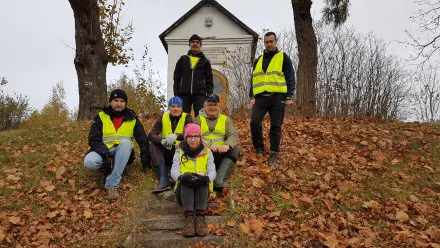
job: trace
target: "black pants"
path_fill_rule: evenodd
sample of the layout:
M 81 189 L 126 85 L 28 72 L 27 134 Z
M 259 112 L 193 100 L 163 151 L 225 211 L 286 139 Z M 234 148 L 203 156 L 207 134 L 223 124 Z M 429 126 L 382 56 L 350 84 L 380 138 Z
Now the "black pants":
M 203 107 L 204 102 L 206 97 L 204 96 L 206 95 L 198 94 L 195 94 L 191 95 L 180 95 L 179 97 L 182 99 L 183 103 L 183 112 L 187 113 L 191 113 L 191 108 L 193 105 L 195 117 L 199 115 L 199 112 Z
M 253 145 L 256 150 L 264 149 L 264 145 L 262 131 L 262 122 L 266 113 L 268 112 L 270 116 L 271 124 L 269 136 L 270 136 L 270 150 L 272 151 L 279 152 L 279 148 L 281 136 L 281 128 L 284 116 L 285 106 L 285 94 L 277 93 L 272 94 L 274 95 L 267 96 L 255 95 L 255 103 L 252 108 L 251 113 L 251 124 L 250 122 Z
M 181 205 L 184 209 L 184 211 L 206 210 L 209 193 L 209 185 L 205 185 L 194 188 L 190 188 L 183 185 L 179 183 L 175 191 L 176 199 L 179 205 Z

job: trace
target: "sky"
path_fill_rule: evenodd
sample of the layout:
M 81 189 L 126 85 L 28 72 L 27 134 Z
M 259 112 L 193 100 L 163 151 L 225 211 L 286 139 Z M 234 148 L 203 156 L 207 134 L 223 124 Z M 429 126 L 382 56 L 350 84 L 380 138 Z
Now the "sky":
M 62 80 L 66 93 L 66 103 L 71 110 L 78 105 L 78 98 L 77 77 L 73 62 L 75 45 L 74 36 L 74 22 L 73 13 L 68 0 L 47 0 L 43 1 L 23 0 L 1 0 L 0 5 L 0 78 L 5 76 L 9 83 L 4 88 L 8 94 L 18 93 L 29 97 L 29 104 L 35 109 L 41 109 L 48 101 L 52 87 Z M 124 72 L 131 74 L 135 65 L 140 63 L 139 59 L 142 55 L 144 45 L 148 46 L 149 51 L 148 56 L 152 58 L 155 67 L 160 73 L 162 80 L 166 81 L 167 63 L 167 54 L 158 36 L 179 18 L 200 1 L 198 0 L 162 0 L 158 1 L 134 0 L 126 0 L 127 7 L 124 18 L 133 20 L 135 29 L 130 46 L 134 49 L 135 60 L 128 68 L 121 66 L 107 66 L 107 83 L 114 81 Z M 415 26 L 409 19 L 417 9 L 417 5 L 411 0 L 351 0 L 350 15 L 346 25 L 353 26 L 360 33 L 372 32 L 378 37 L 385 41 L 390 43 L 389 50 L 405 59 L 412 50 L 397 42 L 405 39 L 405 29 L 415 30 Z M 271 4 L 267 1 L 257 0 L 216 0 L 224 7 L 257 33 L 264 28 L 276 31 L 285 26 L 293 25 L 293 14 L 290 0 L 276 0 L 277 4 Z M 323 0 L 315 0 L 312 6 L 312 14 L 316 20 L 320 18 Z

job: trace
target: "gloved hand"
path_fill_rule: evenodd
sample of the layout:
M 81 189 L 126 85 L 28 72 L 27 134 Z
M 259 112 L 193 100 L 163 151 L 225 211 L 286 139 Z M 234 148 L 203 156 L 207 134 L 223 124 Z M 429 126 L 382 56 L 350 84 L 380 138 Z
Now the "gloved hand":
M 210 180 L 209 176 L 203 176 L 197 175 L 197 179 L 195 183 L 197 186 L 201 186 L 206 185 L 210 182 Z
M 172 147 L 177 138 L 177 134 L 172 134 L 168 135 L 162 138 L 161 143 L 164 147 Z
M 104 171 L 107 174 L 111 173 L 113 168 L 112 164 L 112 160 L 111 157 L 107 156 L 103 156 L 103 165 L 102 163 Z
M 181 184 L 191 188 L 198 186 L 197 182 L 196 182 L 198 179 L 198 175 L 197 175 L 193 173 L 187 172 L 181 176 L 180 179 Z

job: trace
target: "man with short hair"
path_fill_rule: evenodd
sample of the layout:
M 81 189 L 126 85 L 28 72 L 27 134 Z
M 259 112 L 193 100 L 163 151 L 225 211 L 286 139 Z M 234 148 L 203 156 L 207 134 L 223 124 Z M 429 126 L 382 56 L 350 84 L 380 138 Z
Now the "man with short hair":
M 219 104 L 220 100 L 218 96 L 213 94 L 207 96 L 200 114 L 195 118 L 194 123 L 199 124 L 201 127 L 203 139 L 214 154 L 214 162 L 216 166 L 217 175 L 214 181 L 214 189 L 221 191 L 222 188 L 227 188 L 228 184 L 224 182 L 224 180 L 233 166 L 236 162 L 239 156 L 238 142 L 239 138 L 233 123 L 232 119 L 223 114 L 220 113 L 220 108 Z
M 201 50 L 202 44 L 202 38 L 196 34 L 195 34 L 190 37 L 189 42 L 190 49 L 187 54 L 180 57 L 176 64 L 174 72 L 174 87 L 173 85 L 174 96 L 179 96 L 183 101 L 183 112 L 191 113 L 191 107 L 193 106 L 195 116 L 197 116 L 203 105 L 206 95 L 213 94 L 213 76 L 210 61 L 205 56 Z
M 152 163 L 155 168 L 157 176 L 160 182 L 159 185 L 155 186 L 152 192 L 157 193 L 171 189 L 168 173 L 172 165 L 174 153 L 179 143 L 183 140 L 184 128 L 188 123 L 192 123 L 192 116 L 182 111 L 183 101 L 178 97 L 171 97 L 168 102 L 168 107 L 169 113 L 165 113 L 157 118 L 152 130 L 149 134 L 148 138 L 151 143 L 150 148 Z
M 285 107 L 293 107 L 293 98 L 295 87 L 295 75 L 291 60 L 288 55 L 282 52 L 277 49 L 277 41 L 276 34 L 270 31 L 264 35 L 264 45 L 265 47 L 264 54 L 256 59 L 253 67 L 252 80 L 249 95 L 251 102 L 251 130 L 253 145 L 256 150 L 257 154 L 264 155 L 264 145 L 262 131 L 262 122 L 265 115 L 268 112 L 270 116 L 271 124 L 269 136 L 270 136 L 270 150 L 269 165 L 275 165 L 277 161 L 281 136 L 281 128 L 283 121 Z
M 99 171 L 108 174 L 105 185 L 107 192 L 107 198 L 114 201 L 120 197 L 118 190 L 119 184 L 124 170 L 127 164 L 131 164 L 135 160 L 133 137 L 134 137 L 140 148 L 140 155 L 142 164 L 144 168 L 148 167 L 150 163 L 149 148 L 148 138 L 142 124 L 139 120 L 134 111 L 126 107 L 128 100 L 126 92 L 120 89 L 116 89 L 111 92 L 109 100 L 110 106 L 106 107 L 94 117 L 89 133 L 88 141 L 89 149 L 84 159 L 84 164 L 86 168 L 94 171 Z

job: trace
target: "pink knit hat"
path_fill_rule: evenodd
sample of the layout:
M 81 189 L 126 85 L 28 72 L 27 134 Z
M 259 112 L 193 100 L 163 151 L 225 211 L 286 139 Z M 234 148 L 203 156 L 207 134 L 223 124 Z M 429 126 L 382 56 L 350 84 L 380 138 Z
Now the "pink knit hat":
M 195 133 L 199 134 L 200 137 L 202 137 L 201 129 L 199 125 L 192 123 L 188 124 L 187 124 L 184 129 L 184 139 L 186 140 L 187 135 L 191 133 Z

